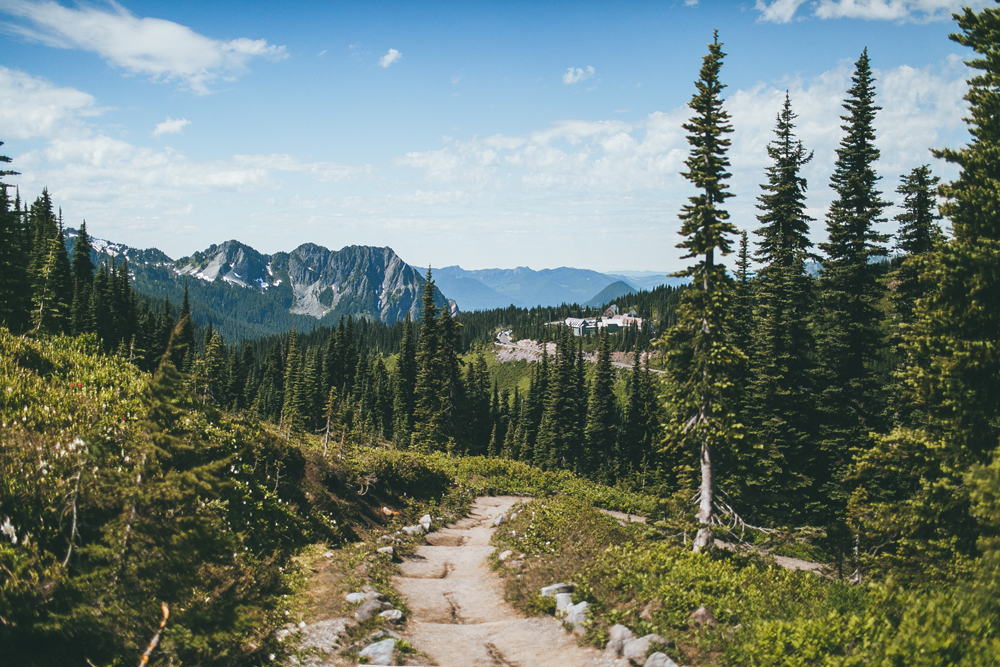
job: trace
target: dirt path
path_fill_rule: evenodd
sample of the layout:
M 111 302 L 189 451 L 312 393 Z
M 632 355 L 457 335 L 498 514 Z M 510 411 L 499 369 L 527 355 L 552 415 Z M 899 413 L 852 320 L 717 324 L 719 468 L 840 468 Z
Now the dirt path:
M 427 536 L 428 545 L 420 547 L 416 555 L 402 562 L 401 576 L 394 578 L 394 586 L 407 597 L 411 613 L 407 625 L 406 639 L 431 657 L 442 667 L 603 667 L 612 665 L 596 649 L 577 647 L 574 635 L 567 633 L 553 617 L 526 618 L 504 601 L 500 580 L 489 568 L 488 557 L 493 550 L 489 543 L 494 518 L 522 499 L 514 497 L 481 497 L 476 500 L 469 516 Z

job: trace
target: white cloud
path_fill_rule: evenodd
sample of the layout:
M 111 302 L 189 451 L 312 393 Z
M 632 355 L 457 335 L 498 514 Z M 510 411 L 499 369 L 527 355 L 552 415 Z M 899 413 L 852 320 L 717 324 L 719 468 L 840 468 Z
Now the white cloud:
M 151 135 L 157 137 L 166 134 L 180 134 L 185 126 L 189 125 L 191 122 L 185 119 L 172 119 L 168 116 L 165 121 L 157 124 Z
M 86 5 L 75 8 L 65 7 L 51 0 L 32 2 L 25 0 L 0 0 L 0 12 L 23 19 L 21 23 L 4 23 L 3 30 L 57 48 L 76 48 L 96 53 L 110 63 L 132 73 L 146 75 L 154 81 L 178 81 L 186 88 L 197 94 L 209 94 L 209 85 L 220 79 L 230 80 L 243 71 L 251 58 L 260 57 L 276 60 L 288 58 L 285 47 L 270 45 L 263 39 L 238 38 L 230 41 L 220 41 L 197 33 L 188 27 L 164 19 L 136 17 L 119 4 L 112 3 L 113 12 Z
M 770 4 L 764 0 L 756 0 L 755 8 L 762 13 L 758 20 L 779 23 L 787 23 L 791 21 L 799 6 L 805 2 L 805 0 L 771 0 Z
M 79 121 L 80 117 L 99 115 L 103 111 L 95 106 L 95 100 L 91 95 L 75 89 L 58 87 L 43 79 L 31 76 L 21 71 L 0 66 L 0 125 L 6 138 L 27 139 L 51 136 L 69 131 L 82 132 L 83 128 Z
M 386 54 L 379 59 L 378 63 L 381 67 L 386 68 L 397 61 L 402 58 L 402 53 L 394 48 L 390 48 Z
M 562 77 L 563 84 L 574 84 L 587 79 L 595 73 L 595 69 L 591 66 L 587 66 L 585 69 L 569 67 Z
M 815 0 L 811 3 L 814 16 L 821 19 L 847 18 L 869 20 L 885 20 L 903 22 L 924 22 L 949 20 L 952 14 L 961 11 L 962 7 L 971 6 L 977 9 L 990 4 L 990 0 Z M 797 10 L 807 0 L 756 0 L 755 7 L 761 14 L 759 20 L 780 23 L 786 23 L 792 20 Z

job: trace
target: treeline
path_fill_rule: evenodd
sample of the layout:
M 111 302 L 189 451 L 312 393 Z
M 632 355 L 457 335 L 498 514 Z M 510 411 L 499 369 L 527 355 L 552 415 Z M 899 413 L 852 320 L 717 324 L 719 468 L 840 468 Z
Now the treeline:
M 481 353 L 465 363 L 459 338 L 460 324 L 433 302 L 433 277 L 429 274 L 423 298 L 422 325 L 408 320 L 390 327 L 364 320 L 343 320 L 332 330 L 320 329 L 301 337 L 295 333 L 230 347 L 209 327 L 204 331 L 204 346 L 187 346 L 198 351 L 179 361 L 200 400 L 234 411 L 246 410 L 279 426 L 284 433 L 303 432 L 323 435 L 325 443 L 334 433 L 354 444 L 390 441 L 398 449 L 500 457 L 527 462 L 545 470 L 569 470 L 599 481 L 613 482 L 650 468 L 662 433 L 653 372 L 637 363 L 621 382 L 610 362 L 610 336 L 597 337 L 598 362 L 588 374 L 583 357 L 583 339 L 574 338 L 565 327 L 550 328 L 558 337 L 556 354 L 532 366 L 529 388 L 524 392 L 498 388 Z
M 889 236 L 879 231 L 889 205 L 878 188 L 875 82 L 866 50 L 859 59 L 844 104 L 843 131 L 830 184 L 836 196 L 826 216 L 826 241 L 813 249 L 802 169 L 814 156 L 795 136 L 791 98 L 785 97 L 767 153 L 771 160 L 761 192 L 754 256 L 746 231 L 740 235 L 722 206 L 727 198 L 729 117 L 722 106 L 718 76 L 723 56 L 718 40 L 709 46 L 687 128 L 692 149 L 684 175 L 700 190 L 682 210 L 682 247 L 695 262 L 688 271 L 693 280 L 662 343 L 667 355 L 667 435 L 664 461 L 672 487 L 698 492 L 697 518 L 703 526 L 695 546 L 710 544 L 711 526 L 739 515 L 760 525 L 811 525 L 823 528 L 829 546 L 856 577 L 873 567 L 948 577 L 969 564 L 996 529 L 976 516 L 973 478 L 995 459 L 1000 438 L 1000 370 L 996 355 L 1000 254 L 995 212 L 1000 209 L 991 156 L 1000 144 L 1000 127 L 989 103 L 996 94 L 996 41 L 984 37 L 997 27 L 1000 13 L 989 9 L 979 16 L 968 10 L 958 21 L 965 32 L 951 37 L 986 57 L 968 63 L 985 73 L 970 80 L 971 143 L 963 149 L 932 152 L 963 167 L 959 179 L 942 187 L 926 164 L 903 175 L 897 191 L 902 197 L 895 248 L 901 257 L 888 262 Z M 737 251 L 737 272 L 731 278 L 718 262 L 718 257 Z M 950 240 L 941 230 L 942 213 L 953 223 Z M 819 277 L 809 277 L 805 263 L 819 260 Z M 753 278 L 749 272 L 751 258 L 762 267 Z

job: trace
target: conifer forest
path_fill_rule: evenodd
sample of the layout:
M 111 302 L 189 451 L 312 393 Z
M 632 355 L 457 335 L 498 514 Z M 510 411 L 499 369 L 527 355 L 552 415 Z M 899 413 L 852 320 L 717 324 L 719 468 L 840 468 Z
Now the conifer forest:
M 254 339 L 227 340 L 208 322 L 195 322 L 187 288 L 180 303 L 141 292 L 132 284 L 128 259 L 99 254 L 84 222 L 66 220 L 47 188 L 36 195 L 16 186 L 17 162 L 0 155 L 0 599 L 0 665 L 298 665 L 281 635 L 309 586 L 309 550 L 346 555 L 400 521 L 464 510 L 471 496 L 514 494 L 641 514 L 645 523 L 551 576 L 576 577 L 595 615 L 583 639 L 603 649 L 609 626 L 622 622 L 673 638 L 678 665 L 999 665 L 1000 642 L 1000 8 L 957 13 L 953 40 L 971 51 L 966 146 L 927 150 L 960 174 L 948 182 L 925 164 L 903 174 L 879 174 L 877 45 L 858 54 L 841 105 L 839 142 L 829 184 L 835 198 L 820 220 L 810 216 L 810 186 L 803 173 L 815 154 L 796 134 L 802 118 L 790 93 L 776 109 L 753 222 L 729 216 L 733 120 L 727 107 L 725 34 L 717 32 L 706 47 L 682 129 L 689 145 L 682 174 L 693 192 L 677 213 L 686 284 L 624 295 L 613 303 L 644 324 L 577 335 L 557 323 L 569 317 L 598 318 L 609 305 L 511 308 L 454 313 L 436 303 L 433 270 L 427 269 L 419 316 L 387 324 L 368 317 L 341 317 L 338 324 Z M 700 591 L 720 622 L 718 628 L 692 630 L 673 590 Z M 772 558 L 783 555 L 821 564 L 824 572 L 781 573 Z M 549 554 L 574 554 L 570 527 L 545 542 Z M 507 359 L 498 337 L 503 331 L 536 351 Z M 543 614 L 542 603 L 523 597 L 521 610 Z M 330 556 L 352 573 L 363 559 Z M 880 185 L 887 175 L 901 180 L 894 193 Z

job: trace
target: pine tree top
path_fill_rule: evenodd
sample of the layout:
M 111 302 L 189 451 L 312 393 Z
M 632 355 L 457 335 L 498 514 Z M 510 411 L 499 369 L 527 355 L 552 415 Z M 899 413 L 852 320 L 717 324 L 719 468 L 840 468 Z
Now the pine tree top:
M 696 92 L 688 105 L 695 113 L 683 127 L 688 132 L 687 141 L 692 147 L 685 163 L 687 170 L 681 174 L 699 189 L 699 194 L 689 198 L 679 217 L 682 222 L 681 234 L 687 238 L 676 246 L 688 251 L 682 258 L 690 258 L 705 255 L 709 264 L 716 248 L 723 256 L 731 253 L 731 241 L 727 235 L 737 233 L 735 226 L 729 222 L 729 213 L 718 206 L 731 196 L 726 181 L 731 175 L 727 170 L 730 165 L 726 153 L 731 142 L 725 135 L 733 132 L 729 113 L 723 109 L 721 93 L 726 86 L 719 81 L 719 73 L 725 55 L 716 30 L 713 42 L 708 45 L 709 53 L 704 57 L 699 79 L 695 82 Z M 700 263 L 683 274 L 694 275 L 700 271 Z

